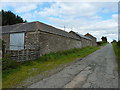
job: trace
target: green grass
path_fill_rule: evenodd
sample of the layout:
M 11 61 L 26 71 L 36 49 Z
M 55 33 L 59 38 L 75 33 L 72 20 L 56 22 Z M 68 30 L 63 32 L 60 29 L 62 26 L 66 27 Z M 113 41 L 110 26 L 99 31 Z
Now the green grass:
M 119 47 L 117 43 L 112 43 L 115 53 L 117 57 L 118 62 L 117 60 L 118 64 L 118 72 L 120 75 L 120 54 L 119 56 L 120 52 L 120 45 Z
M 108 44 L 109 43 L 103 43 L 99 46 L 104 46 Z
M 44 73 L 46 71 L 48 71 L 56 68 L 60 66 L 61 65 L 66 64 L 73 61 L 78 58 L 82 58 L 99 49 L 99 47 L 84 47 L 86 48 L 78 49 L 73 49 L 60 52 L 52 53 L 41 56 L 39 59 L 32 61 L 28 61 L 23 63 L 19 63 L 21 64 L 19 65 L 14 69 L 11 69 L 3 70 L 3 81 L 2 85 L 3 83 L 3 88 L 10 88 L 19 84 L 23 81 L 31 76 L 36 76 L 36 75 Z

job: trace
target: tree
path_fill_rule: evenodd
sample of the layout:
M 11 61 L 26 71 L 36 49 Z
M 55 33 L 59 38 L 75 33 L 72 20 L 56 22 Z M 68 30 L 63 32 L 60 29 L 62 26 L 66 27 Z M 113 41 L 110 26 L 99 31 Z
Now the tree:
M 102 38 L 101 38 L 103 43 L 107 43 L 107 37 L 102 36 Z
M 118 47 L 120 47 L 120 39 L 117 43 Z
M 114 40 L 113 39 L 112 43 L 116 42 L 115 43 L 118 41 Z
M 7 25 L 13 25 L 14 24 L 28 22 L 26 20 L 24 21 L 20 16 L 16 15 L 12 12 L 11 11 L 7 11 L 1 10 L 0 13 L 1 16 L 2 14 L 2 26 Z

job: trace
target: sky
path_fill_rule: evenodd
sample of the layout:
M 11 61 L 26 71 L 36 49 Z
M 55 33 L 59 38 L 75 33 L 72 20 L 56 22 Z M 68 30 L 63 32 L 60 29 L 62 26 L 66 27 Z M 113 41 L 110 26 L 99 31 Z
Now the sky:
M 27 22 L 39 21 L 53 26 L 64 30 L 64 26 L 66 31 L 68 32 L 72 30 L 81 34 L 86 35 L 84 34 L 89 33 L 91 34 L 97 38 L 97 41 L 100 41 L 102 36 L 106 36 L 109 42 L 113 41 L 118 39 L 118 2 L 78 2 L 75 0 L 75 2 L 73 2 L 74 0 L 71 2 L 59 1 L 56 0 L 49 2 L 48 1 L 44 2 L 22 2 L 1 2 L 0 5 L 0 9 L 6 10 L 7 11 L 9 10 L 18 15 L 22 17 L 23 19 L 29 21 Z

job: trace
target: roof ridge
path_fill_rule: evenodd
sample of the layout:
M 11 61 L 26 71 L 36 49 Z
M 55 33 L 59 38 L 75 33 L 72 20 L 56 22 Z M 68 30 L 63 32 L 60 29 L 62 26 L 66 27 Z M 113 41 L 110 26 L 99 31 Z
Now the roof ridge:
M 97 38 L 95 37 L 89 33 L 85 34 L 84 36 L 88 35 L 88 34 L 94 38 Z
M 70 33 L 66 31 L 58 28 L 54 26 L 52 26 L 48 24 L 42 23 L 44 22 L 35 21 L 35 22 L 37 26 L 37 27 L 41 26 L 37 24 L 39 23 L 40 24 L 40 23 L 50 27 L 55 29 L 58 30 L 62 31 L 69 34 Z M 37 29 L 38 29 L 39 28 L 37 28 Z
M 26 23 L 15 23 L 17 24 L 7 25 L 2 26 L 2 27 L 11 26 L 22 24 L 28 24 Z
M 39 23 L 37 22 L 41 23 L 39 21 L 36 21 L 32 22 L 28 22 L 18 23 L 10 25 L 5 25 L 1 27 L 11 26 L 23 24 L 35 23 Z
M 33 22 L 35 23 L 37 31 L 40 27 L 40 22 L 38 21 Z
M 91 40 L 90 38 L 77 32 L 71 31 L 68 33 L 72 32 L 83 38 Z

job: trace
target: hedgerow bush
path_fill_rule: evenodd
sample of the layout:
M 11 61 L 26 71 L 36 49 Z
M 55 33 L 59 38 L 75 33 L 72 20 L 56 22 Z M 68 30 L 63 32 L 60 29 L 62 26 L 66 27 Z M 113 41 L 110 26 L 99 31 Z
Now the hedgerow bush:
M 117 44 L 120 48 L 120 39 L 117 43 Z
M 14 60 L 11 60 L 9 55 L 6 54 L 2 59 L 2 70 L 10 69 L 14 69 L 14 68 L 18 67 L 18 63 Z
M 104 43 L 101 41 L 100 41 L 96 43 L 98 44 L 96 45 L 100 46 Z

